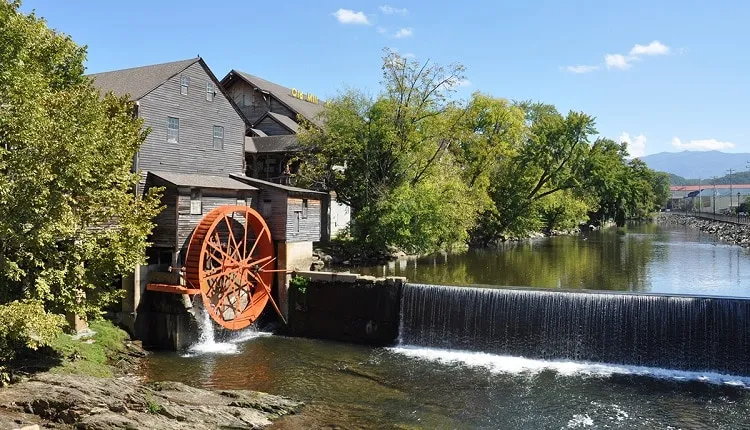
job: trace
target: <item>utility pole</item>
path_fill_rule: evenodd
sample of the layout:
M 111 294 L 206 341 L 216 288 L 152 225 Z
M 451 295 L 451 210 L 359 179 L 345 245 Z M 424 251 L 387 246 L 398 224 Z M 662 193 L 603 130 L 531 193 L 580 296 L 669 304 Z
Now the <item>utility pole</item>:
M 712 179 L 713 189 L 713 215 L 715 219 L 716 213 L 716 185 L 717 177 L 715 176 L 714 175 Z
M 731 210 L 732 204 L 732 178 L 733 168 L 732 170 L 731 168 L 727 170 L 729 174 L 728 176 L 729 178 L 729 191 L 730 203 L 729 207 Z
M 701 215 L 702 199 L 701 178 L 702 177 L 699 177 L 698 179 L 699 185 L 698 194 L 699 202 L 698 207 L 698 211 L 699 217 Z

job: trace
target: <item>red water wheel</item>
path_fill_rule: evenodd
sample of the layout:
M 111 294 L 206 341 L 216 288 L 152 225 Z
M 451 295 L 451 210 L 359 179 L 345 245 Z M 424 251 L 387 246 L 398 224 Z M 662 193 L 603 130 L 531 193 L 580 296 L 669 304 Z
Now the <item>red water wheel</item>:
M 200 289 L 205 309 L 214 320 L 227 329 L 237 330 L 247 327 L 256 320 L 270 299 L 277 312 L 281 314 L 271 295 L 271 287 L 275 265 L 274 249 L 269 228 L 258 212 L 246 206 L 221 206 L 209 212 L 200 222 L 194 231 L 189 243 L 185 261 L 185 277 L 189 285 Z

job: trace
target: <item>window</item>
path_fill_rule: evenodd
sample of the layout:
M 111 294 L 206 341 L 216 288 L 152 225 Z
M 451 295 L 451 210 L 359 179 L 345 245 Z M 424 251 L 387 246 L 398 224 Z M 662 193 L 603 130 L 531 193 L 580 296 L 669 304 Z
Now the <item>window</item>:
M 246 192 L 242 191 L 240 191 L 237 196 L 236 203 L 237 206 L 248 206 L 247 201 Z
M 215 90 L 213 82 L 207 82 L 206 85 L 206 101 L 213 101 L 215 97 Z
M 302 217 L 303 219 L 307 219 L 308 218 L 309 208 L 308 203 L 308 199 L 303 199 L 302 202 Z
M 172 143 L 177 143 L 179 140 L 179 118 L 172 117 L 168 117 L 167 141 L 167 142 Z
M 182 75 L 180 81 L 180 91 L 182 95 L 187 95 L 189 86 L 190 80 L 189 76 Z
M 202 194 L 200 189 L 195 189 L 191 189 L 190 206 L 190 215 L 202 215 Z
M 272 213 L 272 200 L 263 200 L 263 204 L 261 208 L 261 214 L 265 219 L 269 219 Z
M 213 149 L 224 149 L 224 126 L 213 126 Z

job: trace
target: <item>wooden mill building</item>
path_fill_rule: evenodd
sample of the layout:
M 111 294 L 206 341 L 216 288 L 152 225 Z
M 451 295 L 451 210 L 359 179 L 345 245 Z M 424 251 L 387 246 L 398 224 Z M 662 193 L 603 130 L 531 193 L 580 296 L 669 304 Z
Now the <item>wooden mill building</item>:
M 137 269 L 131 278 L 122 280 L 128 295 L 123 305 L 123 312 L 132 314 L 132 328 L 139 309 L 140 299 L 150 279 L 169 277 L 165 272 L 169 267 L 181 267 L 191 233 L 203 216 L 213 208 L 224 205 L 248 205 L 260 211 L 271 225 L 283 227 L 271 231 L 277 246 L 281 267 L 308 269 L 312 256 L 312 241 L 319 240 L 322 196 L 318 193 L 297 188 L 279 189 L 278 185 L 265 181 L 251 181 L 245 175 L 246 135 L 252 128 L 248 119 L 202 59 L 198 58 L 90 75 L 94 86 L 104 93 L 110 91 L 120 96 L 128 95 L 137 108 L 134 113 L 151 131 L 133 161 L 134 170 L 142 173 L 142 179 L 135 192 L 143 193 L 152 187 L 164 187 L 162 202 L 165 208 L 156 218 L 156 226 L 149 240 L 153 245 L 148 251 L 148 264 Z M 280 276 L 279 285 L 286 285 L 286 277 Z

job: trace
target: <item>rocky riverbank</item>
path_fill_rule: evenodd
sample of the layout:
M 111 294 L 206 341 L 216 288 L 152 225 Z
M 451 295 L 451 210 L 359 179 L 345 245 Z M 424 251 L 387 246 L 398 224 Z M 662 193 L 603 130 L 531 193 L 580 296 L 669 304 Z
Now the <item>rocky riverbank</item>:
M 138 342 L 128 341 L 126 333 L 104 320 L 91 323 L 92 330 L 73 336 L 62 334 L 47 348 L 37 351 L 27 351 L 7 368 L 7 377 L 12 383 L 4 388 L 0 379 L 0 429 L 37 429 L 41 427 L 61 429 L 201 429 L 229 428 L 240 429 L 257 429 L 267 427 L 275 418 L 296 413 L 301 408 L 302 403 L 278 396 L 246 390 L 211 391 L 171 382 L 145 383 L 134 375 L 145 353 Z
M 142 384 L 132 377 L 104 378 L 44 373 L 0 389 L 0 429 L 8 429 L 40 426 L 45 428 L 72 429 L 213 429 L 219 428 L 258 429 L 270 425 L 273 419 L 296 412 L 302 404 L 283 397 L 245 390 L 210 391 L 191 387 L 180 383 L 168 382 Z
M 655 222 L 664 224 L 675 225 L 685 225 L 713 235 L 718 239 L 727 243 L 738 245 L 744 247 L 750 247 L 750 225 L 742 225 L 723 222 L 670 213 L 671 214 L 660 214 L 655 217 Z

